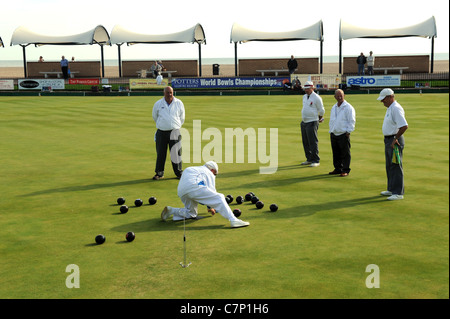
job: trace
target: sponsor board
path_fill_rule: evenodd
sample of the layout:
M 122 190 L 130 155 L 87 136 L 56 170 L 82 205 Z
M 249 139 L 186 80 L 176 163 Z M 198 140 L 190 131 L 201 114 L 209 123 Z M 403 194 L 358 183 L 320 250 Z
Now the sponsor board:
M 51 87 L 52 90 L 56 90 L 60 89 L 61 90 L 65 88 L 65 84 L 64 79 L 24 79 L 22 80 L 18 80 L 18 86 L 19 90 L 27 90 L 34 89 L 41 90 L 43 86 L 44 87 Z
M 156 80 L 158 79 L 130 79 L 129 82 L 129 87 L 131 90 L 134 89 L 156 88 L 163 88 L 168 85 L 168 79 L 163 79 L 159 81 Z
M 282 88 L 284 83 L 289 81 L 289 77 L 216 77 L 214 78 L 174 78 L 171 83 L 173 88 L 242 88 L 250 88 L 265 87 Z
M 14 81 L 12 80 L 0 80 L 0 90 L 14 90 Z
M 347 76 L 347 86 L 351 86 L 354 85 L 362 87 L 389 87 L 400 86 L 401 82 L 401 75 L 385 75 L 383 76 Z
M 94 79 L 85 79 L 81 78 L 73 79 L 75 78 L 70 78 L 69 80 L 69 84 L 74 85 L 99 85 L 100 81 L 98 78 Z

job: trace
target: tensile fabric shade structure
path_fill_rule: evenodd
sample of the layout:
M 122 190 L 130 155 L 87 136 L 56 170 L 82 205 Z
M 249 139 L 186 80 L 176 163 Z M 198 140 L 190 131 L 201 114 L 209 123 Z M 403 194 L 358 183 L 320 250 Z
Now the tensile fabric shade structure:
M 104 62 L 103 45 L 110 45 L 110 38 L 108 32 L 101 24 L 91 30 L 84 32 L 71 35 L 61 36 L 41 35 L 25 27 L 21 26 L 14 30 L 11 40 L 11 46 L 16 45 L 22 46 L 23 50 L 24 72 L 27 78 L 26 61 L 26 54 L 25 49 L 28 45 L 33 44 L 37 47 L 44 45 L 89 45 L 96 44 L 100 45 L 101 49 L 102 75 L 104 77 Z
M 206 39 L 204 29 L 198 22 L 196 25 L 188 29 L 179 32 L 168 34 L 143 34 L 130 31 L 119 25 L 116 25 L 111 32 L 111 44 L 116 44 L 118 48 L 119 72 L 119 76 L 122 76 L 121 67 L 121 53 L 120 46 L 126 43 L 127 45 L 144 44 L 165 44 L 188 43 L 197 43 L 199 52 L 199 71 L 201 77 L 201 44 L 206 44 Z

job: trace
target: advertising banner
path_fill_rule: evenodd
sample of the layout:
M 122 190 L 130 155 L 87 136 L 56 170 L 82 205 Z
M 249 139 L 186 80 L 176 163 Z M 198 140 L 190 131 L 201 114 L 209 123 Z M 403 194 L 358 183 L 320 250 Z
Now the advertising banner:
M 14 90 L 14 81 L 12 80 L 0 80 L 0 90 Z
M 289 77 L 217 77 L 213 78 L 176 78 L 172 79 L 172 88 L 199 88 L 254 88 L 268 87 L 275 88 L 282 88 L 284 83 L 289 81 Z
M 44 87 L 51 87 L 52 90 L 64 89 L 65 88 L 65 84 L 64 79 L 24 79 L 20 80 L 19 78 L 18 83 L 18 88 L 21 90 L 25 90 L 36 89 L 40 90 Z
M 382 75 L 380 76 L 347 76 L 347 86 L 356 85 L 362 87 L 393 87 L 401 85 L 401 75 Z
M 99 85 L 100 82 L 98 78 L 96 79 L 81 79 L 83 78 L 78 79 L 70 78 L 69 80 L 69 84 L 74 85 Z
M 312 81 L 317 89 L 327 89 L 331 90 L 339 88 L 339 84 L 341 84 L 341 76 L 332 74 L 310 74 L 312 75 L 306 74 L 291 74 L 291 83 L 294 83 L 297 78 L 303 86 L 306 81 Z
M 129 87 L 131 90 L 134 89 L 157 88 L 163 88 L 168 85 L 168 79 L 149 79 L 141 78 L 143 79 L 138 78 L 140 79 L 130 79 L 129 82 Z

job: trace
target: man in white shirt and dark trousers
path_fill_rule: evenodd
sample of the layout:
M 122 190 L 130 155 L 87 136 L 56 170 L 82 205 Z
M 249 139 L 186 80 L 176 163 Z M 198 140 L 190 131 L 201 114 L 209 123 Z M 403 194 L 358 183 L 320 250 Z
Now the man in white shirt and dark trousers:
M 403 134 L 408 128 L 408 124 L 406 120 L 404 110 L 400 104 L 395 99 L 393 89 L 386 88 L 381 91 L 377 100 L 381 101 L 387 109 L 383 123 L 382 130 L 384 137 L 387 180 L 387 190 L 381 192 L 381 195 L 388 196 L 387 200 L 396 200 L 403 199 L 404 191 L 403 166 L 402 167 L 403 157 L 403 150 L 405 144 Z
M 171 152 L 174 145 L 181 141 L 181 135 L 179 130 L 183 124 L 185 119 L 185 111 L 183 102 L 173 96 L 173 90 L 170 86 L 164 88 L 164 98 L 157 101 L 154 105 L 152 113 L 153 120 L 155 121 L 157 130 L 155 136 L 156 148 L 157 156 L 154 180 L 158 180 L 164 178 L 164 170 L 167 153 L 167 147 L 169 147 L 171 160 L 174 173 L 179 179 L 182 174 L 181 145 L 179 146 L 178 151 Z
M 350 139 L 350 133 L 354 131 L 356 120 L 354 107 L 346 101 L 344 92 L 340 89 L 335 91 L 335 98 L 337 102 L 332 108 L 330 112 L 329 129 L 333 158 L 334 170 L 328 174 L 333 175 L 338 174 L 342 177 L 348 176 L 350 170 L 351 154 L 350 150 L 351 146 Z
M 177 194 L 185 206 L 181 208 L 177 208 L 166 206 L 161 213 L 161 218 L 164 222 L 171 216 L 173 216 L 173 221 L 177 221 L 187 219 L 195 219 L 198 215 L 198 204 L 206 205 L 211 208 L 208 210 L 213 215 L 217 212 L 225 218 L 229 220 L 232 228 L 245 227 L 251 223 L 240 220 L 234 215 L 223 194 L 217 192 L 215 186 L 215 179 L 219 169 L 217 163 L 210 161 L 201 166 L 192 166 L 187 168 L 183 173 L 178 185 Z
M 325 112 L 322 99 L 319 95 L 314 92 L 314 85 L 312 81 L 307 81 L 304 86 L 305 94 L 303 97 L 302 118 L 301 127 L 302 142 L 306 159 L 306 161 L 301 163 L 301 165 L 308 165 L 311 167 L 316 167 L 320 165 L 320 160 L 318 146 L 318 137 L 317 133 L 320 122 L 323 122 L 323 116 Z

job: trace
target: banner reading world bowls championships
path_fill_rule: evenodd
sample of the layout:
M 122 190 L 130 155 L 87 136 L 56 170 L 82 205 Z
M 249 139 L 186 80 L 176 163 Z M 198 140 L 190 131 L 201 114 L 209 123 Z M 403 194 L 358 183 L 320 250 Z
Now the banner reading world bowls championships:
M 219 77 L 215 78 L 174 78 L 171 83 L 173 88 L 188 88 L 192 89 L 209 88 L 260 88 L 264 87 L 275 88 L 282 88 L 284 83 L 289 81 L 289 77 Z

